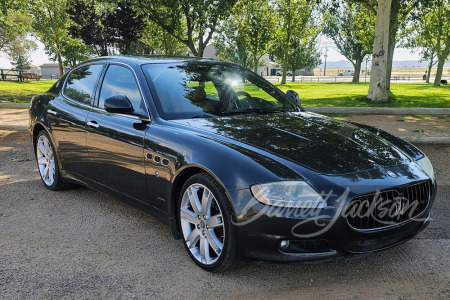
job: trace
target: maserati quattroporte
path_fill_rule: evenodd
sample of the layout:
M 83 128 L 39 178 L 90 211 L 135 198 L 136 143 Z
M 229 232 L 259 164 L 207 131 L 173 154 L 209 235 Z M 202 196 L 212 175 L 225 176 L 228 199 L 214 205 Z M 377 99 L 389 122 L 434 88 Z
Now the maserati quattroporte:
M 75 67 L 62 77 L 46 92 L 32 99 L 30 110 L 30 129 L 39 172 L 45 187 L 51 190 L 58 190 L 74 184 L 83 185 L 138 206 L 168 224 L 175 238 L 181 239 L 189 255 L 197 265 L 208 271 L 218 272 L 230 269 L 240 261 L 255 262 L 317 262 L 336 261 L 343 257 L 358 256 L 389 248 L 411 239 L 428 225 L 436 188 L 432 165 L 426 155 L 404 140 L 378 129 L 307 112 L 301 106 L 299 95 L 293 91 L 283 92 L 260 76 L 237 65 L 206 59 L 134 56 L 130 57 L 106 57 L 87 61 Z

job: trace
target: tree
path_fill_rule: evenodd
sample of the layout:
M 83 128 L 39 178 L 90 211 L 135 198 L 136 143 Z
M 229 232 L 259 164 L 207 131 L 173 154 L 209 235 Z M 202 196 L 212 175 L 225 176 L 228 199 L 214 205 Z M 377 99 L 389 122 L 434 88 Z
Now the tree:
M 142 36 L 139 42 L 134 46 L 136 47 L 134 51 L 138 53 L 141 52 L 147 54 L 156 54 L 171 55 L 185 55 L 188 51 L 187 47 L 182 43 L 180 42 L 157 24 L 147 19 L 146 25 L 142 33 Z M 141 46 L 137 45 L 140 44 Z
M 105 24 L 105 19 L 108 14 L 107 8 L 104 7 L 97 9 L 95 2 L 88 2 L 84 0 L 73 0 L 69 2 L 67 10 L 68 15 L 71 21 L 69 28 L 69 31 L 72 37 L 79 39 L 86 45 L 91 48 L 93 52 L 99 56 L 108 56 L 111 51 L 109 51 L 113 44 L 114 30 L 107 24 Z
M 132 54 L 132 45 L 139 40 L 142 36 L 145 25 L 144 18 L 141 12 L 135 9 L 134 8 L 130 0 L 123 0 L 118 2 L 112 13 L 111 13 L 106 16 L 106 23 L 113 31 L 114 35 L 112 39 L 119 50 L 121 54 Z
M 317 35 L 316 31 L 311 28 L 313 26 L 307 26 L 310 25 L 313 8 L 313 4 L 308 0 L 278 0 L 274 2 L 275 6 L 275 17 L 277 22 L 276 33 L 276 46 L 279 50 L 275 52 L 281 63 L 283 70 L 281 84 L 286 84 L 286 73 L 294 51 L 301 49 L 299 46 L 303 42 L 300 40 L 308 40 L 311 35 Z
M 244 28 L 239 26 L 238 21 L 235 15 L 233 15 L 228 18 L 220 28 L 219 33 L 215 38 L 213 43 L 215 50 L 216 55 L 220 58 L 227 61 L 238 64 L 246 68 L 251 67 L 250 55 L 247 48 L 245 37 L 243 32 Z
M 413 12 L 413 18 L 414 22 L 411 22 L 411 26 L 407 28 L 408 36 L 408 41 L 405 45 L 410 48 L 414 48 L 418 49 L 423 61 L 428 61 L 427 82 L 429 84 L 432 67 L 437 64 L 437 71 L 434 83 L 435 86 L 439 86 L 442 76 L 443 68 L 445 63 L 449 57 L 450 53 L 450 2 L 447 0 L 440 0 L 431 5 L 422 5 Z
M 426 7 L 434 4 L 434 0 L 392 0 L 389 18 L 389 38 L 387 54 L 387 61 L 386 76 L 388 79 L 386 86 L 388 91 L 390 88 L 390 80 L 392 72 L 392 65 L 395 48 L 399 39 L 398 32 L 403 33 L 405 28 L 410 21 L 410 15 L 413 10 L 425 5 Z M 352 3 L 360 3 L 368 9 L 372 11 L 375 16 L 377 12 L 377 5 L 378 1 L 374 0 L 346 0 Z
M 79 39 L 94 51 L 97 55 L 102 56 L 113 55 L 117 49 L 122 54 L 129 54 L 133 52 L 135 44 L 139 41 L 142 36 L 145 24 L 143 15 L 132 6 L 131 1 L 123 0 L 118 2 L 102 3 L 84 0 L 71 0 L 67 12 L 71 20 L 71 24 L 69 28 L 71 35 L 75 38 Z
M 238 30 L 242 35 L 242 39 L 250 57 L 252 68 L 256 73 L 262 57 L 267 53 L 272 42 L 276 24 L 273 9 L 266 0 L 240 0 L 235 7 L 235 12 L 238 23 Z
M 330 13 L 326 14 L 325 21 L 324 33 L 333 40 L 340 53 L 353 63 L 354 71 L 353 82 L 359 82 L 361 70 L 361 65 L 366 55 L 372 53 L 374 32 L 374 17 L 371 10 L 363 7 L 359 4 L 344 5 L 334 10 L 330 10 Z
M 426 75 L 426 83 L 430 83 L 430 79 L 432 67 L 438 63 L 437 59 L 436 50 L 436 44 L 433 35 L 432 31 L 429 30 L 429 20 L 424 16 L 416 19 L 416 22 L 412 22 L 412 26 L 406 30 L 408 34 L 408 38 L 406 43 L 404 45 L 408 48 L 417 49 L 421 57 L 421 61 L 428 61 L 428 65 Z
M 236 0 L 145 0 L 147 1 L 134 0 L 135 7 L 140 7 L 149 20 L 157 24 L 180 42 L 186 45 L 190 50 L 194 56 L 203 57 L 204 50 L 211 40 L 218 27 L 220 21 L 225 19 L 230 15 Z
M 427 16 L 426 20 L 429 21 L 429 31 L 434 37 L 436 41 L 436 45 L 435 49 L 436 55 L 438 59 L 437 70 L 434 83 L 434 86 L 440 86 L 443 70 L 444 65 L 448 58 L 450 53 L 450 4 L 448 0 L 440 0 L 436 3 L 438 8 L 431 10 Z
M 368 95 L 369 99 L 375 102 L 383 102 L 388 100 L 387 87 L 387 83 L 388 79 L 386 70 L 387 66 L 387 51 L 389 43 L 389 28 L 390 18 L 391 0 L 379 0 L 375 27 L 373 52 L 371 77 Z
M 31 63 L 29 53 L 34 50 L 38 47 L 34 41 L 28 39 L 24 36 L 16 39 L 12 41 L 7 51 L 7 53 L 11 61 L 11 63 L 15 69 L 23 71 L 29 69 Z
M 62 50 L 61 55 L 63 59 L 63 65 L 66 66 L 73 67 L 78 64 L 88 59 L 93 55 L 92 50 L 78 39 L 68 38 L 62 42 Z M 56 55 L 49 49 L 45 46 L 45 50 L 49 55 L 51 60 L 56 61 L 57 59 Z
M 288 65 L 292 71 L 292 82 L 295 82 L 295 71 L 303 69 L 306 70 L 310 70 L 314 68 L 321 63 L 320 53 L 317 47 L 317 35 L 310 37 L 309 41 L 308 39 L 298 42 L 291 46 L 292 51 L 290 57 L 288 61 Z
M 29 55 L 28 55 L 25 53 L 15 53 L 9 55 L 11 60 L 11 63 L 14 69 L 22 71 L 22 72 L 26 70 L 30 69 L 31 65 L 31 61 Z
M 70 38 L 68 33 L 69 19 L 66 12 L 67 2 L 66 0 L 32 0 L 29 4 L 30 12 L 33 18 L 33 23 L 32 27 L 34 32 L 49 51 L 55 55 L 59 66 L 60 76 L 64 75 L 64 68 L 62 55 L 64 42 Z
M 7 53 L 11 51 L 21 45 L 27 42 L 27 33 L 31 32 L 31 27 L 32 19 L 28 16 L 16 10 L 11 10 L 10 8 L 7 12 L 0 14 L 0 50 Z

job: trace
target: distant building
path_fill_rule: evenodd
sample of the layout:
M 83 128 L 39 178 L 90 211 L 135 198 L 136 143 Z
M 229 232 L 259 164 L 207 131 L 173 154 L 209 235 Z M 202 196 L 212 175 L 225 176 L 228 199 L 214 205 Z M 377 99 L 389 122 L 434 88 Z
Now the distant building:
M 35 74 L 39 76 L 41 76 L 41 71 L 40 67 L 36 66 L 32 64 L 31 64 L 29 69 L 24 71 L 26 73 L 31 73 Z
M 258 67 L 257 71 L 257 75 L 258 74 L 262 76 L 276 76 L 276 72 L 281 70 L 278 64 L 273 61 L 270 60 L 270 56 L 266 53 L 261 59 L 263 66 Z M 206 58 L 221 59 L 215 55 L 215 49 L 213 45 L 209 45 L 205 48 L 203 57 Z M 301 76 L 310 76 L 314 75 L 314 73 L 310 71 L 300 70 L 296 70 L 294 75 Z
M 59 67 L 58 63 L 47 63 L 40 66 L 42 79 L 43 78 L 46 79 L 58 79 L 62 76 L 61 75 L 59 71 Z M 66 67 L 64 68 L 64 72 L 66 72 L 70 69 L 67 67 Z
M 204 58 L 221 59 L 215 55 L 215 49 L 213 45 L 207 45 L 204 50 L 203 56 Z

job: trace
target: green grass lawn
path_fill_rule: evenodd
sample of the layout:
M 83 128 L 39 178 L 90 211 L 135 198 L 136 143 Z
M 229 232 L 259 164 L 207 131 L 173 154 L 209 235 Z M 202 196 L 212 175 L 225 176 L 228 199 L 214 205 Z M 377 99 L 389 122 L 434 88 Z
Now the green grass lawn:
M 41 80 L 43 81 L 23 82 L 16 82 L 0 81 L 0 100 L 19 103 L 22 102 L 30 102 L 32 97 L 41 93 L 48 90 L 56 81 L 54 80 Z
M 368 102 L 366 98 L 369 86 L 369 83 L 337 83 L 333 82 L 327 83 L 296 82 L 296 83 L 289 82 L 283 86 L 278 83 L 274 84 L 284 91 L 291 89 L 297 92 L 302 100 L 302 105 L 306 106 L 351 107 L 423 107 L 450 108 L 450 86 L 445 86 L 435 87 L 431 84 L 421 83 L 392 83 L 390 95 L 396 101 L 380 104 Z
M 331 107 L 335 106 L 352 107 L 377 107 L 381 106 L 390 107 L 425 107 L 450 108 L 450 86 L 433 87 L 432 84 L 420 83 L 392 83 L 390 95 L 395 101 L 381 104 L 371 103 L 367 101 L 366 97 L 369 87 L 369 83 L 348 83 L 322 82 L 318 83 L 298 82 L 294 83 L 288 82 L 286 85 L 274 84 L 284 91 L 291 89 L 296 91 L 300 96 L 304 106 L 326 106 Z M 32 96 L 39 94 L 49 89 L 55 81 L 46 81 L 36 82 L 6 82 L 0 81 L 0 100 L 4 100 L 12 102 L 29 102 Z

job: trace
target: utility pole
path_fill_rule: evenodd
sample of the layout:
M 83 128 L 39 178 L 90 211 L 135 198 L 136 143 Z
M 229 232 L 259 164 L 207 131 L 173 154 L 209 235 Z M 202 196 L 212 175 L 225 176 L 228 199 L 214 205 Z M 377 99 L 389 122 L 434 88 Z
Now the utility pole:
M 325 51 L 325 56 L 324 54 L 325 59 L 324 68 L 324 76 L 326 76 L 326 70 L 327 56 L 328 46 L 326 46 Z

